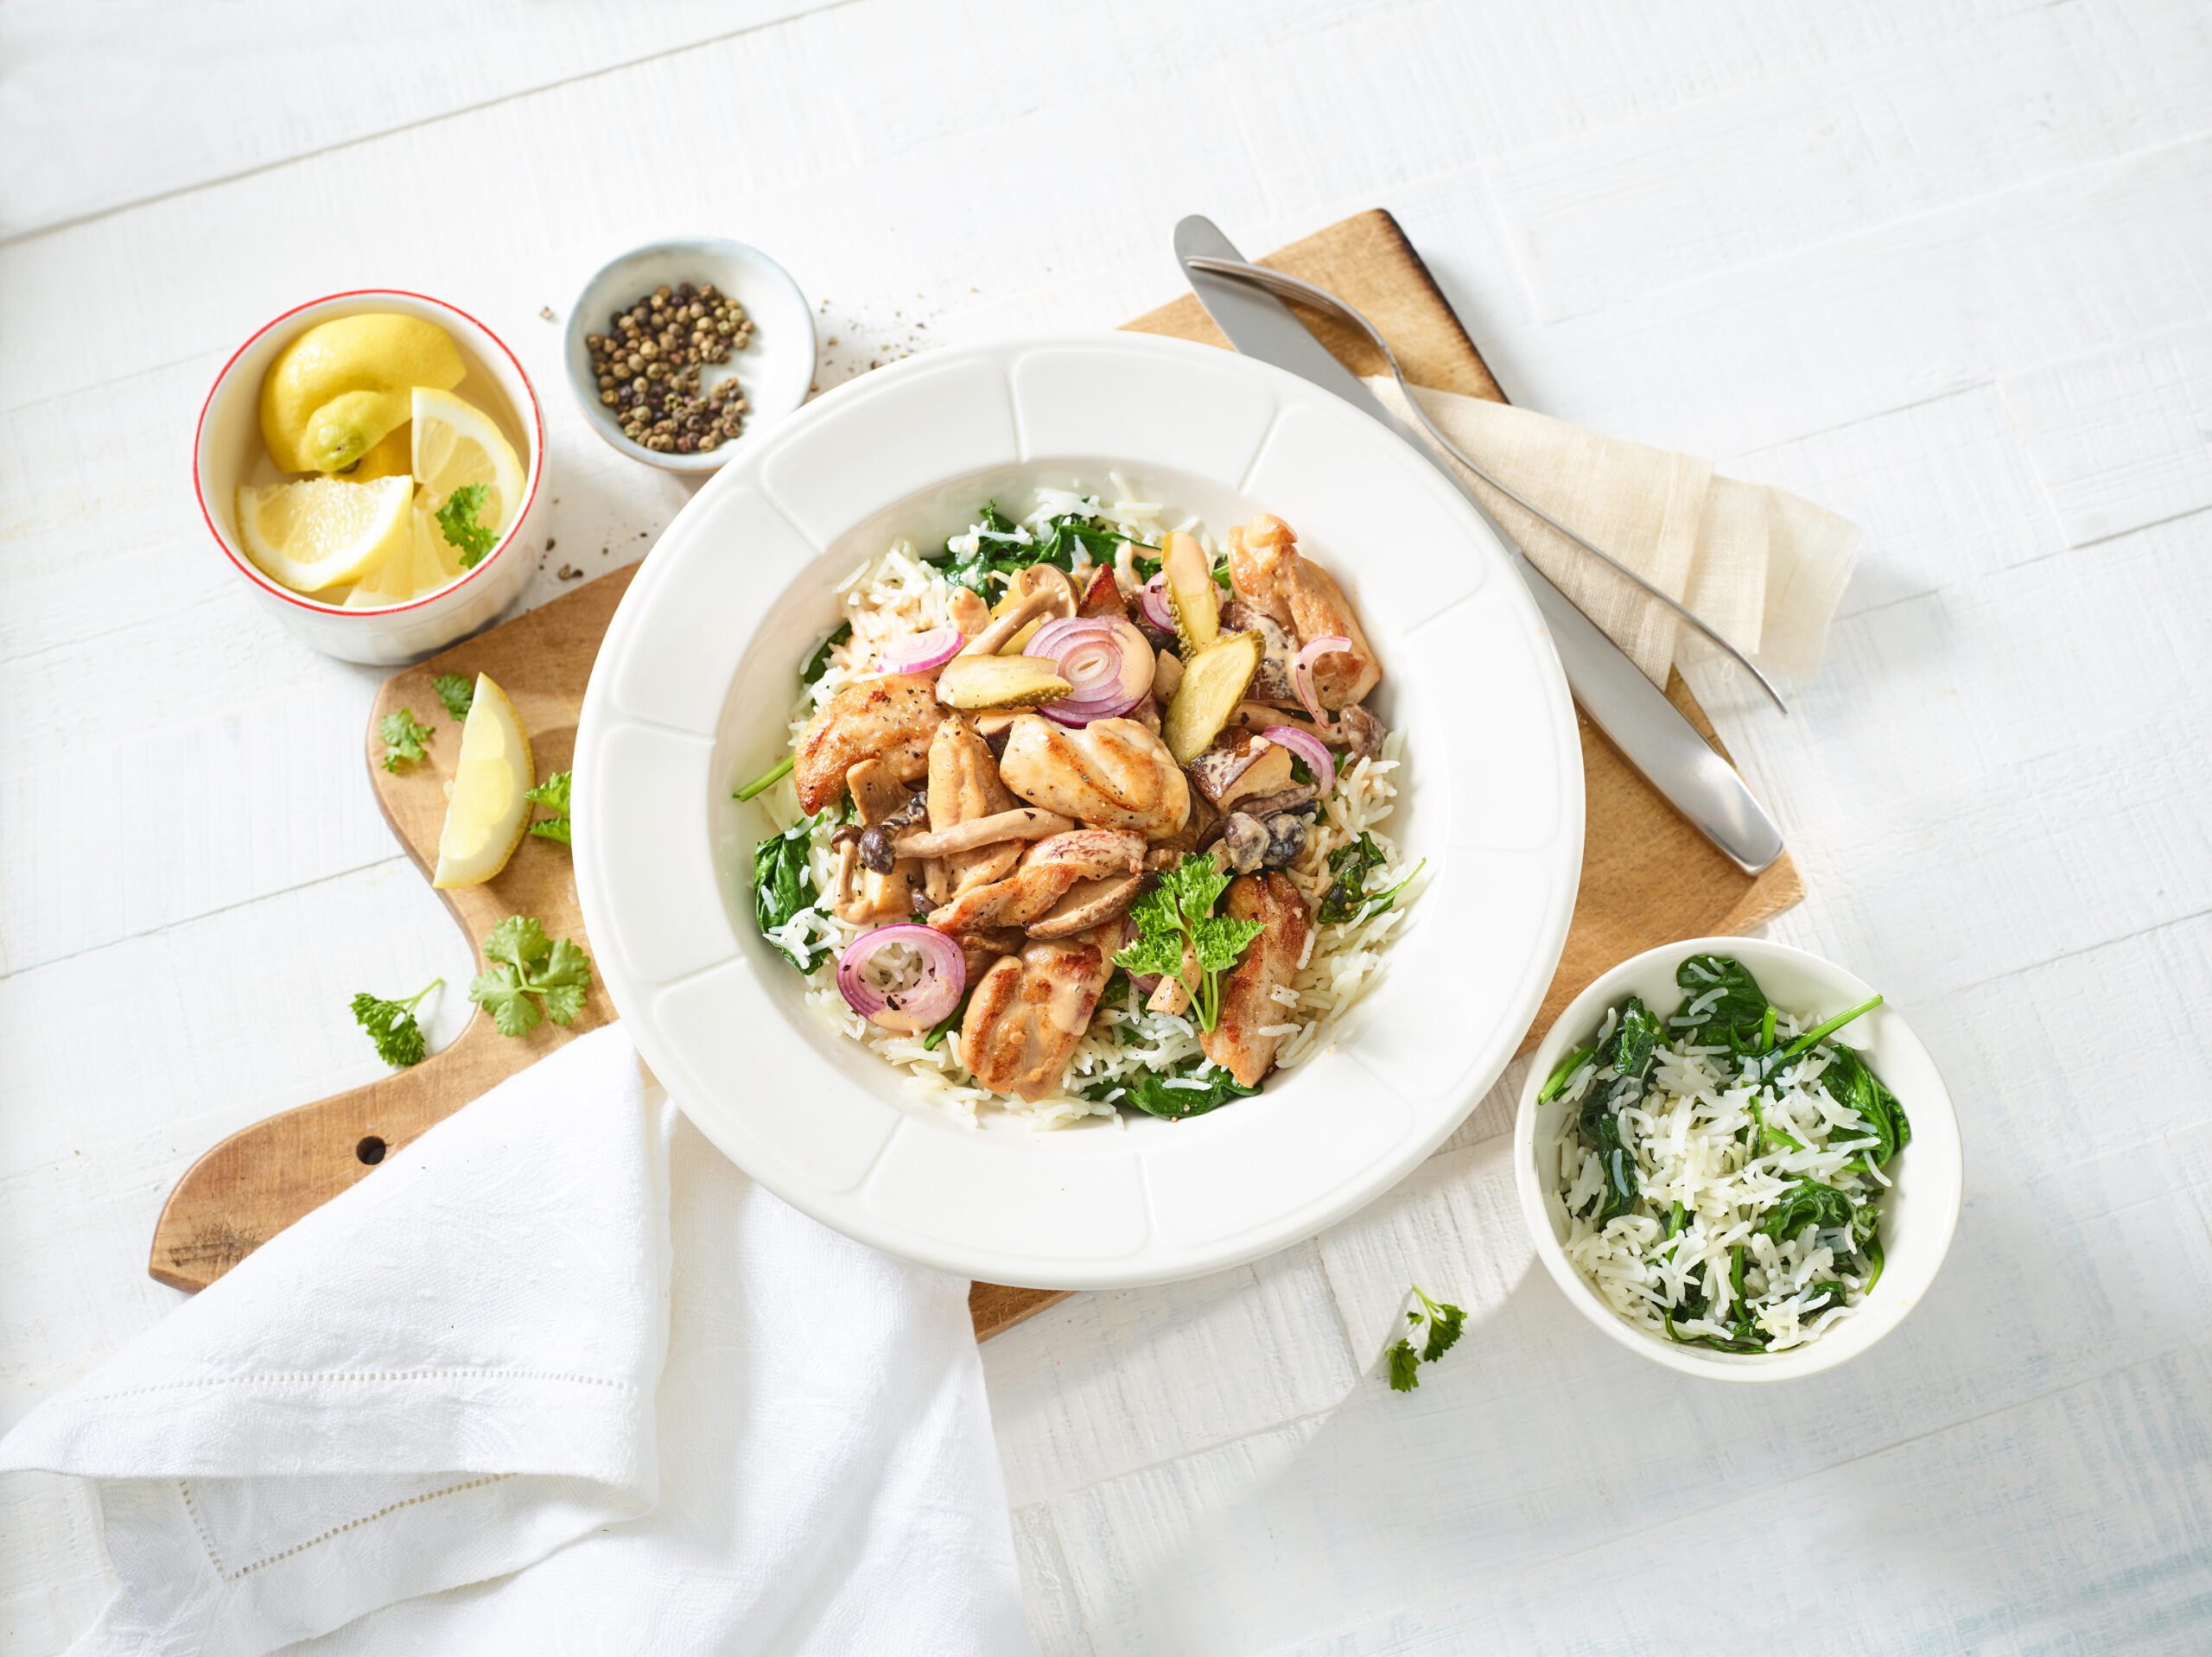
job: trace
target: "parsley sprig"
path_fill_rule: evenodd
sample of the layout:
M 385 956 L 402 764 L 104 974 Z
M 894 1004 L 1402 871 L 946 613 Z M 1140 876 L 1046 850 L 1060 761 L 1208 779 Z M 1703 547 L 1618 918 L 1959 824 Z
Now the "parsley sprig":
M 570 1024 L 585 1004 L 591 981 L 591 957 L 569 940 L 550 940 L 535 917 L 512 916 L 499 924 L 485 941 L 484 952 L 489 966 L 471 982 L 468 1000 L 489 1011 L 500 1034 L 512 1037 L 527 1034 L 545 1018 L 562 1026 Z
M 550 775 L 545 782 L 525 791 L 525 798 L 547 809 L 551 815 L 531 822 L 528 833 L 571 845 L 570 797 L 572 772 L 564 771 Z
M 1212 910 L 1230 879 L 1209 854 L 1187 854 L 1178 866 L 1161 872 L 1157 885 L 1133 906 L 1130 916 L 1139 928 L 1137 939 L 1114 956 L 1115 963 L 1134 975 L 1173 975 L 1189 993 L 1200 1030 L 1213 1031 L 1219 1015 L 1219 975 L 1235 967 L 1251 941 L 1264 930 L 1262 922 L 1213 916 Z M 1195 982 L 1185 974 L 1186 956 L 1195 961 Z
M 386 746 L 381 763 L 388 771 L 396 772 L 426 758 L 425 744 L 434 733 L 415 719 L 409 708 L 402 708 L 379 720 L 377 731 L 378 739 Z
M 477 483 L 457 486 L 438 508 L 435 515 L 445 541 L 461 550 L 460 563 L 463 568 L 474 568 L 492 550 L 496 538 L 493 530 L 478 520 L 489 495 L 490 485 Z
M 380 1059 L 396 1068 L 408 1068 L 420 1062 L 427 1053 L 427 1041 L 413 1012 L 418 1003 L 443 983 L 439 977 L 405 1000 L 384 1000 L 365 992 L 354 995 L 350 1007 L 357 1021 L 370 1034 Z
M 473 706 L 474 680 L 461 675 L 449 673 L 435 676 L 433 688 L 452 718 L 458 721 L 465 721 Z
M 1422 1346 L 1417 1349 L 1409 1336 L 1402 1336 L 1389 1349 L 1389 1384 L 1394 1391 L 1414 1391 L 1420 1384 L 1417 1372 L 1421 1364 L 1435 1362 L 1458 1342 L 1463 1332 L 1465 1314 L 1459 1306 L 1433 1299 L 1416 1284 L 1409 1291 L 1421 1305 L 1408 1309 L 1405 1315 L 1412 1333 L 1420 1333 L 1426 1324 L 1426 1335 Z

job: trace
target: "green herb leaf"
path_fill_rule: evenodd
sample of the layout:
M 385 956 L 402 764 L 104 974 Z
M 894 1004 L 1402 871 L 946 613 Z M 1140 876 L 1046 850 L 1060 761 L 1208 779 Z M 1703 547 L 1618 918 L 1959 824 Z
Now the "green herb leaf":
M 1316 909 L 1316 920 L 1329 924 L 1342 924 L 1351 920 L 1361 898 L 1364 895 L 1367 879 L 1388 861 L 1384 852 L 1368 833 L 1363 832 L 1357 839 L 1328 854 L 1327 867 L 1334 879 Z
M 1815 1083 L 1838 1105 L 1856 1113 L 1881 1142 L 1867 1153 L 1874 1166 L 1883 1166 L 1911 1140 L 1911 1127 L 1898 1099 L 1868 1067 L 1855 1049 L 1831 1043 L 1827 1064 Z
M 1848 1194 L 1818 1181 L 1802 1178 L 1793 1180 L 1756 1228 L 1758 1234 L 1778 1241 L 1796 1235 L 1809 1225 L 1820 1228 L 1850 1229 L 1853 1224 L 1856 1206 Z
M 537 1003 L 529 996 L 522 972 L 512 964 L 498 963 L 488 968 L 472 981 L 467 999 L 489 1011 L 500 1034 L 510 1037 L 526 1035 L 541 1021 L 542 1014 Z
M 1230 879 L 1209 854 L 1192 853 L 1159 874 L 1156 885 L 1134 905 L 1130 914 L 1138 929 L 1137 937 L 1114 957 L 1114 963 L 1134 975 L 1173 975 L 1191 994 L 1192 1011 L 1200 1029 L 1212 1031 L 1218 1017 L 1219 975 L 1232 968 L 1264 926 L 1261 922 L 1212 917 L 1211 911 Z M 1184 975 L 1185 950 L 1196 957 L 1196 983 Z
M 732 798 L 741 803 L 751 800 L 791 773 L 794 767 L 794 758 L 788 754 L 777 765 L 748 783 L 734 790 Z
M 1687 1035 L 1695 1044 L 1724 1046 L 1738 1055 L 1757 1052 L 1760 1033 L 1771 1010 L 1767 998 L 1747 968 L 1732 957 L 1705 953 L 1686 958 L 1676 968 L 1676 984 L 1684 993 L 1686 1009 L 1710 1000 L 1704 1012 L 1695 1016 L 1679 1011 L 1668 1023 L 1677 1035 Z
M 403 708 L 384 716 L 378 722 L 377 736 L 386 746 L 381 761 L 385 769 L 394 773 L 426 758 L 425 744 L 434 733 L 416 721 L 410 709 Z
M 943 552 L 925 561 L 943 571 L 949 581 L 987 596 L 993 582 L 1003 585 L 1015 572 L 1043 563 L 1072 572 L 1079 560 L 1100 563 L 1113 557 L 1117 545 L 1127 539 L 1133 546 L 1148 547 L 1115 530 L 1103 519 L 1077 513 L 1065 513 L 1050 520 L 1042 534 L 1033 535 L 1001 512 L 993 502 L 985 502 L 970 529 L 977 542 L 974 551 L 958 552 L 949 544 Z
M 786 830 L 757 841 L 753 855 L 755 921 L 765 937 L 801 913 L 817 908 L 819 897 L 809 865 L 810 834 L 816 819 L 805 819 Z M 796 951 L 772 940 L 772 943 L 798 972 L 810 975 L 821 964 L 828 950 L 819 941 L 810 941 Z
M 427 1041 L 413 1012 L 417 1004 L 443 982 L 440 977 L 405 1000 L 387 1000 L 363 992 L 353 996 L 350 1007 L 358 1023 L 369 1032 L 379 1057 L 396 1068 L 406 1068 L 420 1062 L 427 1053 Z
M 1118 1080 L 1094 1082 L 1080 1089 L 1084 1097 L 1103 1101 L 1129 1104 L 1154 1116 L 1174 1121 L 1205 1114 L 1237 1099 L 1255 1095 L 1262 1090 L 1258 1086 L 1244 1087 L 1227 1070 L 1211 1070 L 1202 1076 L 1198 1072 L 1209 1064 L 1203 1055 L 1192 1055 L 1160 1071 L 1149 1071 Z
M 1416 1349 L 1410 1336 L 1402 1337 L 1389 1349 L 1389 1383 L 1394 1391 L 1409 1392 L 1419 1387 L 1418 1370 L 1421 1364 L 1436 1362 L 1459 1342 L 1464 1331 L 1465 1313 L 1459 1306 L 1433 1299 L 1417 1283 L 1409 1286 L 1409 1293 L 1418 1304 L 1404 1314 L 1413 1334 L 1421 1334 L 1425 1323 L 1426 1333 L 1421 1346 Z
M 461 486 L 454 489 L 434 515 L 445 541 L 461 550 L 460 563 L 463 568 L 474 568 L 493 548 L 496 538 L 493 529 L 479 522 L 479 517 L 490 494 L 490 485 L 479 483 Z
M 844 621 L 826 636 L 802 669 L 801 680 L 803 685 L 810 686 L 818 682 L 829 668 L 834 650 L 851 638 L 853 630 L 850 621 Z
M 474 681 L 464 676 L 448 673 L 436 676 L 432 682 L 434 689 L 453 719 L 458 721 L 465 721 L 473 706 Z
M 543 783 L 525 791 L 525 798 L 546 808 L 552 815 L 530 823 L 529 834 L 572 845 L 570 809 L 572 771 L 561 771 L 551 774 Z
M 1408 1393 L 1419 1387 L 1418 1370 L 1421 1360 L 1408 1339 L 1402 1338 L 1389 1349 L 1389 1384 L 1394 1392 Z
M 569 940 L 551 941 L 535 917 L 515 916 L 500 922 L 484 942 L 487 968 L 471 982 L 468 999 L 488 1010 L 503 1036 L 527 1035 L 545 1017 L 563 1026 L 572 1022 L 585 1004 L 592 978 L 589 955 Z

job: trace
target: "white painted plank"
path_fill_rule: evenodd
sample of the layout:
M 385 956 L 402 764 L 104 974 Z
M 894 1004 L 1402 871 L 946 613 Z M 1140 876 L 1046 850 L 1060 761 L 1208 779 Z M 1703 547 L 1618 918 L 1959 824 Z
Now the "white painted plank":
M 1732 92 L 1524 149 L 1497 162 L 1490 181 L 1547 321 L 1587 314 L 1663 289 L 2204 131 L 2212 96 L 2212 16 L 2201 8 L 2111 0 L 2074 0 L 1972 31 L 1939 36 L 1916 51 L 1820 63 Z
M 0 89 L 0 236 L 11 236 L 272 164 L 703 41 L 741 34 L 834 0 L 677 0 L 614 5 L 493 0 L 462 10 L 416 0 L 325 11 L 302 29 L 295 8 L 270 0 L 211 6 L 108 0 L 100 5 L 14 5 L 0 15 L 0 56 L 11 69 Z
M 1592 315 L 1483 337 L 1478 340 L 1510 395 L 1560 417 L 1697 454 L 1731 454 L 1867 417 L 2011 372 L 2202 319 L 2212 275 L 2212 218 L 2176 206 L 2212 194 L 2212 143 L 2194 139 L 2046 180 L 1637 299 Z
M 1359 1384 L 1313 1247 L 1306 1243 L 1247 1267 L 1150 1289 L 1086 1293 L 1065 1301 L 985 1345 L 984 1363 L 1012 1503 L 1018 1508 L 1334 1405 Z
M 1014 1530 L 1021 1578 L 1024 1612 L 1037 1657 L 1092 1657 L 1093 1651 L 1071 1590 L 1056 1529 L 1047 1509 L 1042 1504 L 1014 1510 Z
M 2008 376 L 2001 384 L 2002 397 L 2071 542 L 2078 543 L 2099 540 L 2212 506 L 2212 325 L 2199 323 L 2157 334 L 2107 352 Z
M 1721 464 L 1726 473 L 1790 490 L 1855 522 L 1866 533 L 1859 562 L 1842 604 L 1847 616 L 2047 556 L 2069 544 L 2038 476 L 1995 388 L 1983 385 L 1733 458 Z

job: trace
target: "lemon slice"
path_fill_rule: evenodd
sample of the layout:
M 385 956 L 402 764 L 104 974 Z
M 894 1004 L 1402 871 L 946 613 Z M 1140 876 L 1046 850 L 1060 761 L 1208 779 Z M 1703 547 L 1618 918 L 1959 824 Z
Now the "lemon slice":
M 359 579 L 383 564 L 396 549 L 410 549 L 412 484 L 406 478 L 387 478 L 365 483 L 317 478 L 264 487 L 241 485 L 235 492 L 237 525 L 243 549 L 259 568 L 288 587 L 307 593 Z
M 448 787 L 447 812 L 441 835 L 433 886 L 446 889 L 477 885 L 491 879 L 504 868 L 524 835 L 532 807 L 525 794 L 536 781 L 528 738 L 508 697 L 488 676 L 478 675 L 472 705 L 464 725 L 454 777 Z
M 443 587 L 464 572 L 459 562 L 460 550 L 446 541 L 419 494 L 411 516 L 411 533 L 406 543 L 393 546 L 380 566 L 365 573 L 346 599 L 346 607 L 381 607 L 405 603 Z
M 494 421 L 484 410 L 450 392 L 419 384 L 413 390 L 411 463 L 414 479 L 428 494 L 428 507 L 434 514 L 458 488 L 474 484 L 486 486 L 487 492 L 474 521 L 491 531 L 495 547 L 522 508 L 525 473 L 517 454 Z

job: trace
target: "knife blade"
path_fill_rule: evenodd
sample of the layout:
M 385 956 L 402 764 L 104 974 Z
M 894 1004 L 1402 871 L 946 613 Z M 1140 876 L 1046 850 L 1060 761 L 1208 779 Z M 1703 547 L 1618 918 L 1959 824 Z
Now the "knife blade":
M 1191 257 L 1211 257 L 1244 262 L 1244 257 L 1210 219 L 1192 214 L 1175 227 L 1174 251 L 1199 302 L 1238 352 L 1286 370 L 1350 403 L 1395 435 L 1458 489 L 1512 556 L 1514 566 L 1535 598 L 1577 702 L 1614 746 L 1669 803 L 1747 873 L 1758 873 L 1782 854 L 1781 832 L 1735 771 L 1621 650 L 1540 571 L 1472 488 L 1406 422 L 1399 419 L 1275 296 L 1232 277 L 1191 269 Z

